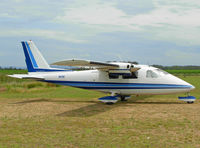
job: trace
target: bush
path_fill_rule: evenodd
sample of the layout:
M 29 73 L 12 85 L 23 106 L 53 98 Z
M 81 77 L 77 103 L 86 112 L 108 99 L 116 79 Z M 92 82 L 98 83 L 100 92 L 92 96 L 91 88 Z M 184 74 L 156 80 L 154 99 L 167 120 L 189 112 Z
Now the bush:
M 44 85 L 42 83 L 38 82 L 33 82 L 35 83 L 30 83 L 25 86 L 29 89 L 38 87 L 42 87 Z

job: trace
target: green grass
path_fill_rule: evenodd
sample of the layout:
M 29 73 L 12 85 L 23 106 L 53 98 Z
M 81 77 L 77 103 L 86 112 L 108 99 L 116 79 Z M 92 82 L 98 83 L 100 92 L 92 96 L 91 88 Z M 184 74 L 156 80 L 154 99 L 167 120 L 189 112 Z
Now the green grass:
M 20 147 L 76 147 L 85 148 L 90 147 L 109 148 L 156 147 L 156 148 L 171 147 L 185 148 L 192 147 L 200 147 L 200 138 L 199 134 L 200 128 L 200 118 L 199 114 L 200 110 L 200 86 L 199 75 L 194 76 L 192 75 L 186 76 L 182 75 L 178 76 L 197 87 L 191 94 L 198 98 L 194 104 L 187 104 L 178 100 L 177 97 L 182 94 L 158 96 L 148 96 L 132 97 L 128 102 L 118 102 L 117 104 L 109 106 L 98 102 L 97 98 L 106 95 L 98 92 L 85 90 L 39 82 L 27 80 L 21 80 L 9 78 L 5 76 L 6 72 L 0 74 L 0 88 L 0 148 L 12 147 L 16 148 Z
M 165 70 L 168 72 L 172 74 L 180 74 L 185 75 L 189 74 L 198 75 L 196 74 L 200 75 L 200 70 Z
M 1 70 L 0 69 L 0 73 L 3 74 L 8 74 L 6 75 L 15 74 L 22 74 L 27 73 L 27 70 L 19 70 L 15 69 L 17 70 L 11 70 L 7 69 L 3 70 L 5 69 Z

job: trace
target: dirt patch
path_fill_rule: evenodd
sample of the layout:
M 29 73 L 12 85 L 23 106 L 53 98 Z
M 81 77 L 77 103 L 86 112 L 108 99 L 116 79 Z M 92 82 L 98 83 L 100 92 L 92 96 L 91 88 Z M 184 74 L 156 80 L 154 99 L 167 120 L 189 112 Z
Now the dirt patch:
M 123 103 L 119 102 L 116 104 L 110 106 L 96 101 L 87 101 L 68 99 L 44 99 L 34 98 L 36 99 L 10 100 L 7 102 L 0 100 L 0 126 L 5 128 L 0 128 L 0 132 L 5 133 L 1 135 L 8 135 L 12 132 L 11 138 L 14 132 L 16 132 L 14 139 L 17 138 L 21 139 L 20 135 L 26 134 L 29 142 L 31 138 L 33 143 L 38 141 L 42 143 L 46 143 L 46 139 L 49 144 L 54 144 L 56 140 L 60 148 L 66 141 L 66 136 L 70 142 L 66 144 L 84 147 L 88 147 L 92 145 L 96 146 L 105 143 L 105 147 L 109 147 L 109 140 L 116 146 L 121 144 L 126 143 L 132 147 L 145 147 L 145 145 L 149 145 L 153 147 L 158 147 L 166 145 L 169 147 L 194 147 L 199 146 L 200 142 L 199 134 L 200 120 L 199 114 L 200 110 L 199 106 L 200 102 L 198 100 L 195 104 L 171 103 L 146 103 L 142 102 L 138 103 L 130 102 Z M 40 139 L 37 138 L 39 133 Z M 0 135 L 0 139 L 4 137 Z M 80 143 L 76 144 L 78 140 Z
M 0 87 L 0 92 L 3 92 L 7 91 L 7 88 L 3 87 Z

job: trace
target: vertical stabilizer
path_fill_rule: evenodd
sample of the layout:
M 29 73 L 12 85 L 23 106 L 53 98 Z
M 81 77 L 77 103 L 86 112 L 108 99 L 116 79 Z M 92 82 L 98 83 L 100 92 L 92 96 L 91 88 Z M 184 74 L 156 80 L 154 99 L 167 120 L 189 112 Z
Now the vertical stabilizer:
M 33 41 L 23 41 L 21 42 L 22 44 L 25 56 L 26 65 L 27 65 L 28 72 L 35 72 L 43 70 L 41 69 L 46 70 L 51 69 L 50 67 L 38 49 L 35 45 Z

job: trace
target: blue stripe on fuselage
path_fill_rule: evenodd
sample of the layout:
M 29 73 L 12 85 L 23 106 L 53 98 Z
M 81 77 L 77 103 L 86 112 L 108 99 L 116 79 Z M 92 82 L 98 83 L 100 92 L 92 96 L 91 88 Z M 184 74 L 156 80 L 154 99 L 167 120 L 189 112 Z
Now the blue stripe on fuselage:
M 193 87 L 189 85 L 185 85 L 167 84 L 157 84 L 139 83 L 121 83 L 103 82 L 91 82 L 73 81 L 56 81 L 50 80 L 52 81 L 47 81 L 45 82 L 55 83 L 57 84 L 70 86 L 82 88 L 89 89 L 177 89 L 190 88 Z
M 90 89 L 183 89 L 183 87 L 87 87 L 81 86 L 77 88 Z M 74 85 L 73 87 L 75 87 Z
M 67 71 L 71 71 L 73 70 L 61 69 L 46 69 L 36 68 L 35 71 L 40 72 L 54 72 Z

